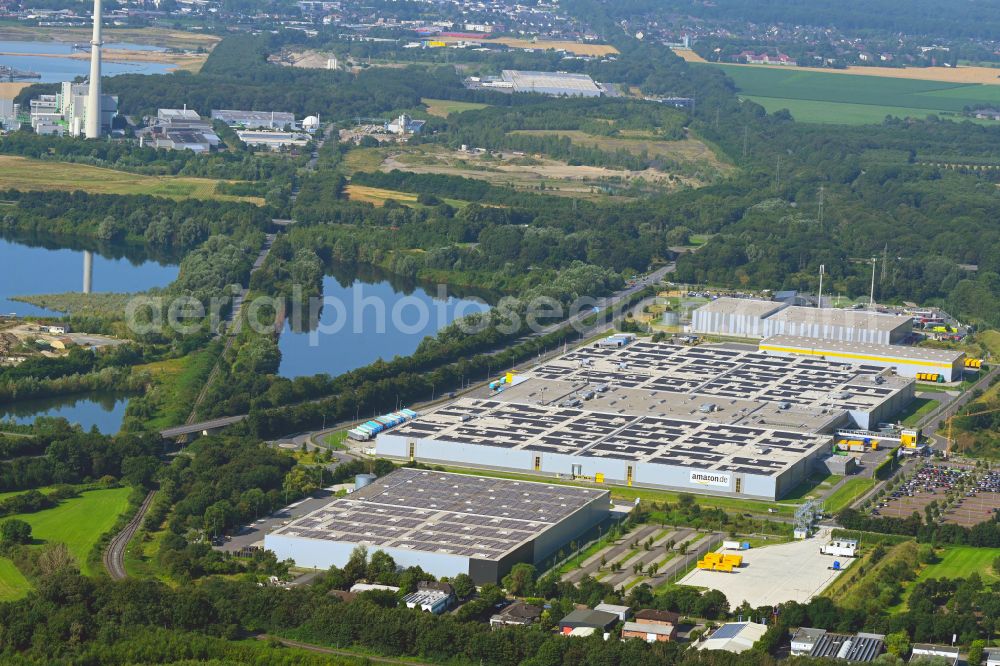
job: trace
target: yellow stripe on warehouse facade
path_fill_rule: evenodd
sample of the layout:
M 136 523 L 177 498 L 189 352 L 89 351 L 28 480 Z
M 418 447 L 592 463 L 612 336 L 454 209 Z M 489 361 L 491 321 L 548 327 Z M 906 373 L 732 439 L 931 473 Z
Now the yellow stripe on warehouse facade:
M 863 360 L 878 361 L 886 363 L 895 363 L 913 365 L 920 365 L 947 368 L 952 368 L 952 363 L 920 360 L 900 359 L 890 357 L 839 352 L 795 348 L 779 347 L 768 345 L 759 345 L 760 350 L 781 352 L 805 355 L 810 355 L 828 357 L 849 358 Z

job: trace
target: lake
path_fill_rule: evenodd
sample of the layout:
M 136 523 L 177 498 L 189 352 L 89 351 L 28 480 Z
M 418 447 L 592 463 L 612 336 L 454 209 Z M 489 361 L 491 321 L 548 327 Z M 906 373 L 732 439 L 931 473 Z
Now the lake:
M 89 54 L 87 59 L 75 59 L 60 57 L 46 57 L 46 54 L 63 55 L 76 53 L 71 43 L 52 41 L 12 41 L 0 40 L 0 65 L 6 65 L 16 69 L 37 72 L 42 76 L 38 79 L 24 79 L 30 83 L 37 82 L 44 83 L 70 81 L 77 77 L 87 77 L 89 73 Z M 105 59 L 102 63 L 102 76 L 113 76 L 119 74 L 162 74 L 170 71 L 171 65 L 167 63 L 145 62 L 111 62 Z M 165 51 L 159 47 L 126 43 L 106 43 L 103 48 L 149 51 Z
M 16 423 L 24 425 L 33 423 L 38 416 L 65 417 L 70 423 L 78 424 L 85 430 L 89 430 L 95 425 L 101 433 L 114 434 L 120 429 L 128 402 L 127 397 L 110 393 L 98 392 L 71 396 L 25 400 L 7 404 L 0 404 L 0 428 L 4 421 L 12 420 Z
M 22 316 L 41 316 L 54 314 L 36 306 L 9 300 L 10 296 L 59 293 L 83 290 L 84 249 L 61 248 L 37 241 L 16 240 L 0 238 L 0 313 L 15 313 Z M 92 254 L 92 292 L 135 292 L 166 286 L 176 278 L 179 268 L 164 261 L 152 261 L 139 250 L 112 247 L 102 247 Z
M 447 294 L 439 294 L 436 286 L 417 285 L 375 271 L 359 271 L 324 277 L 323 283 L 324 300 L 332 299 L 334 303 L 323 306 L 317 326 L 302 326 L 294 331 L 291 320 L 286 322 L 278 344 L 282 356 L 279 372 L 281 376 L 291 378 L 327 373 L 333 376 L 370 364 L 380 358 L 387 361 L 394 357 L 413 354 L 424 337 L 433 334 L 458 317 L 490 309 L 483 294 L 459 293 L 450 288 Z

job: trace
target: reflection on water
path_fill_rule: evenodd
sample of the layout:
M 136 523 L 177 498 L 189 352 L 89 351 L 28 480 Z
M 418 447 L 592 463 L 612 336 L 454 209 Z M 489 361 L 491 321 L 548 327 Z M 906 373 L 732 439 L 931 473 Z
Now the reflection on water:
M 24 316 L 40 316 L 56 314 L 28 304 L 9 300 L 10 296 L 81 291 L 108 292 L 135 292 L 166 286 L 176 278 L 179 269 L 166 258 L 152 259 L 140 248 L 96 244 L 64 246 L 47 239 L 17 237 L 9 239 L 0 238 L 0 313 L 14 313 Z M 86 260 L 88 252 L 92 253 L 89 267 Z
M 0 422 L 11 420 L 18 424 L 24 425 L 33 423 L 38 416 L 62 417 L 73 424 L 79 424 L 84 430 L 89 430 L 95 425 L 101 433 L 114 434 L 120 429 L 128 402 L 128 398 L 120 394 L 104 392 L 95 392 L 71 396 L 25 400 L 12 403 L 0 404 Z
M 290 378 L 326 373 L 334 376 L 367 365 L 379 359 L 390 360 L 394 357 L 413 354 L 422 340 L 459 317 L 489 309 L 487 294 L 447 289 L 442 295 L 436 285 L 422 285 L 369 269 L 349 270 L 343 268 L 323 279 L 325 304 L 317 320 L 304 313 L 300 321 L 287 320 L 278 344 L 282 357 L 278 374 Z

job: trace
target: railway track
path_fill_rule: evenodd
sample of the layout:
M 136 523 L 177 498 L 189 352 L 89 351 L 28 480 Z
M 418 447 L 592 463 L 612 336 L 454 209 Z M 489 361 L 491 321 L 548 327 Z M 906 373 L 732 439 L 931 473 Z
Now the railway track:
M 127 577 L 124 561 L 125 552 L 129 542 L 138 529 L 154 498 L 156 490 L 149 492 L 136 514 L 129 522 L 122 531 L 113 537 L 103 557 L 104 564 L 112 579 L 121 580 Z

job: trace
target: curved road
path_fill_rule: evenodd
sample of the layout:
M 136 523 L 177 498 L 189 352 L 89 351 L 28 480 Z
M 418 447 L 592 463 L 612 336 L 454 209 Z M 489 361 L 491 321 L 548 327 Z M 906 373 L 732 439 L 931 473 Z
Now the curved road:
M 103 557 L 104 564 L 112 579 L 121 580 L 127 577 L 124 561 L 125 552 L 129 542 L 138 529 L 154 498 L 156 491 L 150 491 L 143 502 L 136 514 L 129 522 L 123 530 L 113 537 Z

